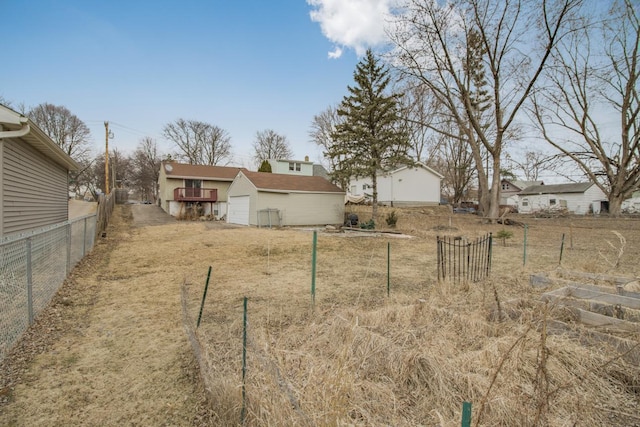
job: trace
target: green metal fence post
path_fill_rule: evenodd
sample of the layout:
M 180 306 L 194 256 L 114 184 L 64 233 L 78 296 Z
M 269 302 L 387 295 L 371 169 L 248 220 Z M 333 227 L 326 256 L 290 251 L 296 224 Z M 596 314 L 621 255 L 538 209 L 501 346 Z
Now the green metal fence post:
M 563 252 L 564 245 L 565 239 L 565 233 L 563 233 L 562 236 L 560 252 L 559 260 L 559 264 L 560 266 L 562 262 Z
M 245 425 L 246 407 L 246 366 L 247 344 L 247 306 L 248 298 L 244 296 L 243 307 L 243 341 L 242 364 L 242 400 L 241 421 L 241 425 Z
M 463 402 L 462 417 L 461 427 L 469 427 L 471 426 L 472 404 L 469 402 Z
M 527 252 L 527 236 L 528 226 L 526 223 L 524 226 L 524 243 L 523 248 L 524 246 L 523 257 L 523 268 L 526 264 Z
M 315 306 L 315 296 L 316 276 L 316 272 L 317 250 L 317 231 L 314 230 L 313 235 L 312 259 L 312 276 L 311 289 L 312 305 Z
M 197 321 L 197 327 L 199 327 L 201 320 L 204 305 L 207 293 L 212 267 L 210 265 L 209 267 L 206 282 L 204 291 Z
M 387 266 L 387 295 L 389 298 L 390 294 L 390 242 L 388 242 L 387 247 L 387 261 L 388 259 Z

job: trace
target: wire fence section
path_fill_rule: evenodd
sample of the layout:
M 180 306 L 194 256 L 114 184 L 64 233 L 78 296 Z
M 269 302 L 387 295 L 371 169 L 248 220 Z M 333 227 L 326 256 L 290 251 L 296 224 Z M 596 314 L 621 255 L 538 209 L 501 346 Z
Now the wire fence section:
M 13 237 L 6 237 L 0 240 L 0 360 L 3 359 L 25 330 L 33 323 L 34 319 L 49 303 L 71 270 L 93 247 L 97 232 L 97 215 L 93 214 L 61 223 L 26 234 Z
M 449 280 L 456 283 L 465 282 L 477 282 L 486 278 L 490 275 L 491 268 L 492 246 L 492 233 L 488 233 L 487 235 L 473 240 L 468 240 L 464 238 L 453 237 L 445 237 L 437 236 L 437 262 L 438 280 Z

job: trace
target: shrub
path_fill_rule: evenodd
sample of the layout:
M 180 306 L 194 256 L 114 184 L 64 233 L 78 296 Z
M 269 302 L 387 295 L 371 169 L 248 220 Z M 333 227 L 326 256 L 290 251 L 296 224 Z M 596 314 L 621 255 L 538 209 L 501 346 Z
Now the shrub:
M 514 232 L 503 229 L 497 233 L 495 237 L 501 239 L 502 239 L 503 245 L 504 246 L 506 246 L 506 239 L 510 239 L 513 235 L 513 233 Z
M 374 229 L 375 227 L 375 223 L 373 219 L 372 219 L 365 223 L 365 222 L 360 223 L 360 228 L 363 229 Z
M 395 210 L 387 214 L 385 220 L 388 226 L 392 228 L 395 228 L 398 218 L 396 214 Z

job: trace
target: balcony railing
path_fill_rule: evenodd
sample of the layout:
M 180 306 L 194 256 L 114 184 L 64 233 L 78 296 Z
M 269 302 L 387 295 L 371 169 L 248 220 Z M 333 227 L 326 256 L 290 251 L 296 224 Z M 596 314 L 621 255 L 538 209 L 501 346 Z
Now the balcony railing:
M 174 200 L 184 202 L 217 202 L 217 189 L 196 188 L 180 187 L 174 189 Z

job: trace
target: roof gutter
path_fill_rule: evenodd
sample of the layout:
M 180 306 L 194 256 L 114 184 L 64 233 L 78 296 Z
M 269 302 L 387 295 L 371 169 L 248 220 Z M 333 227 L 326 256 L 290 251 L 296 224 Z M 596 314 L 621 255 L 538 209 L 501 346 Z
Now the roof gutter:
M 12 131 L 0 131 L 0 139 L 9 138 L 15 138 L 24 136 L 30 133 L 31 129 L 29 124 L 28 123 L 24 123 L 22 127 L 20 129 Z

